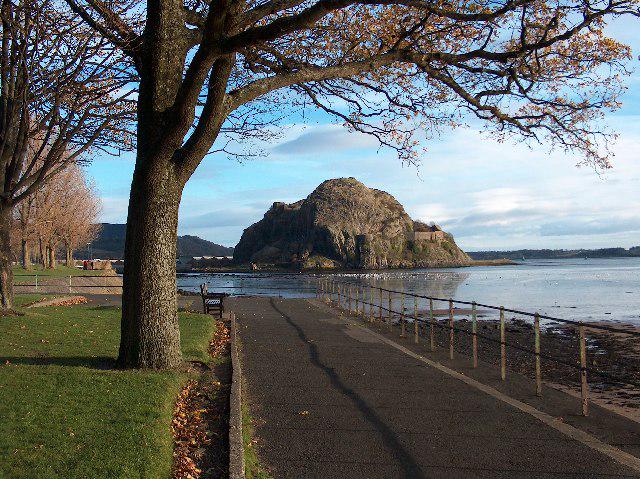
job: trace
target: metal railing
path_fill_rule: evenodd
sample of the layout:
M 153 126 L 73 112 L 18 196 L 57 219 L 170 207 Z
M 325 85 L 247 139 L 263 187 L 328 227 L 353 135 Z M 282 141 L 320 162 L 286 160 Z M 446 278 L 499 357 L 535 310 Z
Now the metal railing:
M 429 326 L 429 344 L 431 352 L 436 350 L 436 329 L 444 330 L 448 335 L 449 358 L 453 360 L 455 356 L 456 334 L 471 336 L 471 357 L 473 368 L 478 368 L 478 339 L 500 344 L 500 373 L 502 382 L 507 380 L 507 347 L 516 349 L 535 357 L 535 371 L 536 395 L 542 397 L 542 360 L 555 362 L 576 370 L 579 376 L 582 415 L 587 416 L 589 411 L 589 396 L 588 373 L 603 377 L 616 382 L 640 388 L 640 382 L 617 376 L 587 367 L 587 348 L 586 329 L 595 330 L 636 337 L 640 337 L 640 331 L 632 331 L 604 325 L 571 320 L 471 301 L 457 300 L 394 290 L 372 285 L 363 285 L 359 283 L 321 278 L 316 282 L 316 297 L 326 302 L 365 318 L 371 322 L 376 321 L 387 326 L 391 331 L 395 319 L 399 325 L 401 338 L 407 336 L 408 319 L 412 322 L 414 342 L 418 344 L 422 328 L 422 335 L 426 336 L 426 327 Z M 578 345 L 577 352 L 578 361 L 574 363 L 552 355 L 541 353 L 541 320 L 547 320 L 571 326 L 577 330 Z M 505 313 L 511 313 L 533 319 L 534 334 L 532 348 L 507 342 Z M 499 339 L 478 332 L 478 307 L 499 312 Z M 454 324 L 454 315 L 471 315 L 471 332 Z M 427 300 L 429 305 L 427 318 L 421 318 L 418 311 L 418 299 Z M 448 307 L 443 310 L 436 310 L 433 304 L 438 302 L 444 302 Z M 436 316 L 443 314 L 449 317 L 446 324 L 436 320 Z M 405 305 L 407 297 L 413 298 L 413 312 Z M 394 310 L 394 297 L 400 300 L 400 311 Z M 455 305 L 471 306 L 470 310 L 456 310 Z

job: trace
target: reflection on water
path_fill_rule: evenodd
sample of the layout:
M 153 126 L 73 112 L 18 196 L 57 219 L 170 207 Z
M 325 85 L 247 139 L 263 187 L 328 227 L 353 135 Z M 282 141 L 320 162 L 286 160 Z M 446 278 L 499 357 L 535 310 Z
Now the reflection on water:
M 200 283 L 207 281 L 210 290 L 223 291 L 238 295 L 267 295 L 287 297 L 309 297 L 315 295 L 315 283 L 318 278 L 328 277 L 361 285 L 368 285 L 438 297 L 474 301 L 529 311 L 567 319 L 594 321 L 604 320 L 640 323 L 640 258 L 622 258 L 618 259 L 562 260 L 529 260 L 515 266 L 481 267 L 433 270 L 403 270 L 325 274 L 255 273 L 226 273 L 187 275 L 178 277 L 178 287 L 196 292 Z M 418 304 L 423 311 L 428 305 L 423 301 Z M 406 306 L 413 309 L 412 303 Z

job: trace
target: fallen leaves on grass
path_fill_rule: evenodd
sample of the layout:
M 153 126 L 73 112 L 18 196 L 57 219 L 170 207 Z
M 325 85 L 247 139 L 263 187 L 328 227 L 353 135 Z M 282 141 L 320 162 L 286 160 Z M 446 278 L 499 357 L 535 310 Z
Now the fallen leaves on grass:
M 62 300 L 56 302 L 56 306 L 68 306 L 81 304 L 85 304 L 88 302 L 86 297 L 80 296 L 75 297 L 66 299 L 60 299 Z
M 229 386 L 210 376 L 212 371 L 201 376 L 199 380 L 189 380 L 178 396 L 174 409 L 172 423 L 172 432 L 174 440 L 173 465 L 172 479 L 198 479 L 208 477 L 221 477 L 220 466 L 211 461 L 215 458 L 205 456 L 211 453 L 211 448 L 220 448 L 220 442 L 225 440 L 220 436 L 222 429 L 226 430 L 226 418 L 220 417 L 225 413 L 226 405 L 226 400 L 214 399 L 217 395 L 225 399 L 229 394 L 221 395 L 220 391 Z M 214 335 L 209 343 L 208 352 L 212 359 L 216 359 L 228 353 L 228 346 L 230 339 L 229 331 L 223 321 L 218 321 Z
M 50 298 L 44 297 L 38 300 L 28 303 L 24 304 L 23 307 L 27 308 L 43 306 L 71 306 L 81 304 L 86 304 L 88 301 L 86 297 L 82 296 L 71 296 L 73 297 Z
M 223 321 L 218 321 L 214 335 L 209 344 L 208 351 L 209 355 L 214 359 L 220 356 L 226 349 L 230 341 L 230 333 L 228 329 Z
M 174 439 L 174 458 L 173 479 L 198 479 L 202 471 L 197 466 L 193 457 L 198 449 L 210 443 L 202 414 L 207 412 L 206 408 L 202 408 L 203 399 L 196 390 L 197 381 L 191 379 L 182 390 L 179 395 L 175 405 L 172 423 L 172 431 Z

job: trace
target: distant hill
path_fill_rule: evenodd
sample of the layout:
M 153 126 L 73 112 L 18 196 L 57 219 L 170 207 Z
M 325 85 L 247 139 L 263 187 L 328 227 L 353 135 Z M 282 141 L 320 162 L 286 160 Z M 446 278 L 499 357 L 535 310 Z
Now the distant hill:
M 111 259 L 122 259 L 124 254 L 124 249 L 126 229 L 126 224 L 117 224 L 101 223 L 101 231 L 97 239 L 91 243 L 91 253 L 94 258 Z M 233 248 L 225 247 L 192 235 L 178 236 L 177 250 L 178 248 L 178 256 L 231 256 L 233 253 Z M 76 258 L 88 258 L 88 248 L 83 248 L 75 252 Z
M 178 256 L 233 256 L 233 248 L 222 246 L 196 236 L 188 235 L 178 236 L 177 250 L 178 248 Z
M 476 260 L 510 259 L 514 260 L 529 259 L 552 259 L 575 258 L 609 258 L 632 257 L 640 257 L 640 245 L 626 249 L 621 247 L 617 248 L 590 249 L 560 250 L 543 249 L 539 250 L 527 249 L 511 251 L 490 251 L 468 252 L 469 256 Z

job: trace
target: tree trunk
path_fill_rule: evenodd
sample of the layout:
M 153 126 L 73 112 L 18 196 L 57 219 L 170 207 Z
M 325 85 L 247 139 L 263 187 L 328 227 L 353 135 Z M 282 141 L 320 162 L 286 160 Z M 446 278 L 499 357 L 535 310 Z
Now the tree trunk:
M 13 282 L 11 240 L 12 208 L 6 203 L 0 200 L 0 310 L 7 310 L 12 308 L 13 304 Z
M 21 245 L 22 265 L 23 269 L 27 270 L 31 269 L 30 253 L 29 252 L 30 250 L 28 241 L 26 239 L 22 239 L 21 241 Z
M 66 245 L 66 259 L 65 263 L 67 267 L 74 267 L 73 256 L 73 250 L 70 244 L 66 242 L 65 247 Z
M 38 250 L 39 256 L 39 262 L 42 266 L 42 270 L 46 268 L 46 263 L 45 252 L 43 246 L 42 238 L 39 237 L 38 241 L 38 245 L 39 251 Z
M 121 367 L 163 369 L 174 369 L 182 364 L 179 327 L 177 317 L 176 273 L 176 251 L 178 212 L 183 186 L 178 180 L 173 164 L 168 160 L 153 158 L 138 158 L 131 187 L 125 247 L 121 331 L 121 338 L 118 362 Z
M 50 243 L 47 247 L 47 251 L 48 267 L 50 269 L 55 269 L 56 267 L 56 261 L 55 246 L 51 244 Z

